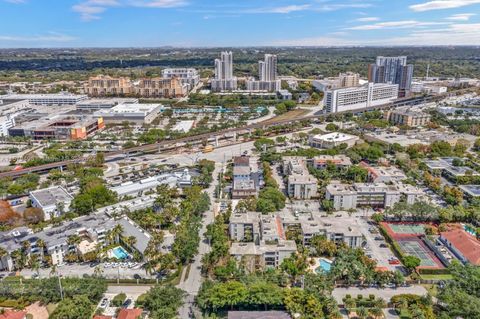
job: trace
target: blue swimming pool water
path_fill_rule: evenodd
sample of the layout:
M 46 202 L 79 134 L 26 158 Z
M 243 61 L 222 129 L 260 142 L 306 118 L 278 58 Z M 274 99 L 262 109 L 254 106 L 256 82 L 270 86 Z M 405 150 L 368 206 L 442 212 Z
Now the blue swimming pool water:
M 117 259 L 123 260 L 128 258 L 128 254 L 125 250 L 124 248 L 120 247 L 115 247 L 112 252 Z
M 326 260 L 322 259 L 320 259 L 319 261 L 321 265 L 314 270 L 318 273 L 328 273 L 331 269 L 331 265 L 332 263 Z

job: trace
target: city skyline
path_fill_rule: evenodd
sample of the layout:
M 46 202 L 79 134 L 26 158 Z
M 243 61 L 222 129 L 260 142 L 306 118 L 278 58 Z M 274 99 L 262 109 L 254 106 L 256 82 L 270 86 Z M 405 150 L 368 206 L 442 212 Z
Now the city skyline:
M 3 14 L 0 26 L 0 48 L 71 47 L 158 47 L 163 46 L 186 47 L 299 46 L 396 46 L 419 45 L 480 45 L 480 0 L 412 0 L 402 1 L 368 0 L 364 1 L 350 0 L 335 1 L 327 0 L 269 0 L 265 1 L 249 0 L 244 2 L 209 0 L 205 1 L 193 0 L 50 0 L 48 5 L 39 0 L 0 0 L 0 10 Z

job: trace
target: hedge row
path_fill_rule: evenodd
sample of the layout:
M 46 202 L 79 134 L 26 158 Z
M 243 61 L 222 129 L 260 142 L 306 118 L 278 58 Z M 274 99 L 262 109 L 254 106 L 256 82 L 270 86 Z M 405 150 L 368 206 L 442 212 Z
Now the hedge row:
M 398 243 L 390 236 L 389 232 L 385 229 L 383 225 L 380 224 L 379 227 L 380 231 L 385 238 L 388 243 L 390 244 L 392 249 L 394 253 L 399 259 L 399 260 L 403 262 L 404 255 L 402 250 Z
M 418 270 L 419 274 L 430 275 L 445 275 L 450 274 L 450 270 L 448 268 L 438 269 L 420 268 Z

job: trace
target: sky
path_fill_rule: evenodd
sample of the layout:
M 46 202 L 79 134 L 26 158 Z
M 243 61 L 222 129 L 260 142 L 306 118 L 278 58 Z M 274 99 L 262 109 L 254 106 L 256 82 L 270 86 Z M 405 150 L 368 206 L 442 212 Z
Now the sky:
M 480 45 L 480 0 L 0 0 L 0 48 L 75 47 L 158 47 L 163 46 L 186 47 L 258 46 L 390 46 L 413 45 Z

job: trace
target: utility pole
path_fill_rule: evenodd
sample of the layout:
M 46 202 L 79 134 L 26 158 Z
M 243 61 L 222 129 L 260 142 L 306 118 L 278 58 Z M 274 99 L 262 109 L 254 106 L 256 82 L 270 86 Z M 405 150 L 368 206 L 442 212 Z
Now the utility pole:
M 61 299 L 62 300 L 64 299 L 63 292 L 63 287 L 62 287 L 60 275 L 57 276 L 58 280 L 59 287 Z

